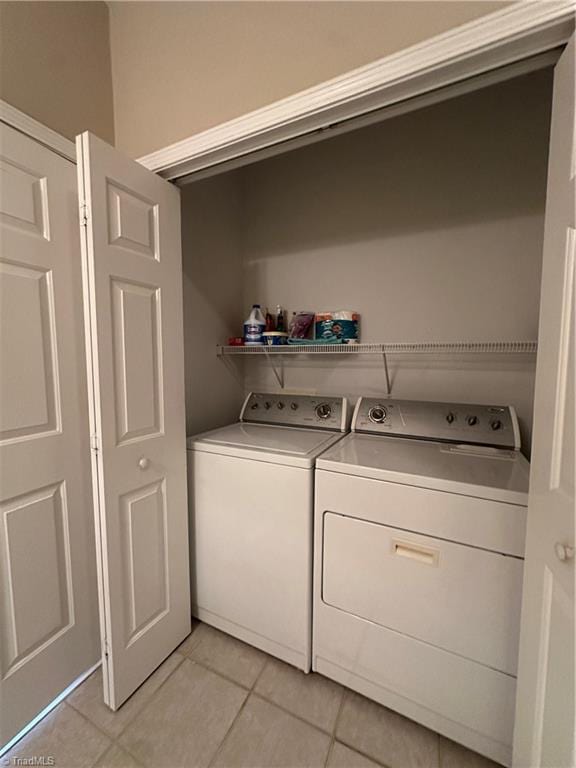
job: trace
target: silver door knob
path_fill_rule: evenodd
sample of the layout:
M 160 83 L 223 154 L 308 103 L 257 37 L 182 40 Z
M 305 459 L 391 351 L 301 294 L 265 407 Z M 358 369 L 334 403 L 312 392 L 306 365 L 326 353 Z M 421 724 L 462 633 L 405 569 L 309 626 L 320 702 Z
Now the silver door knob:
M 141 457 L 138 461 L 138 465 L 140 469 L 145 470 L 150 466 L 150 461 L 149 459 L 145 457 Z
M 573 559 L 575 551 L 574 547 L 567 546 L 559 542 L 557 542 L 554 546 L 556 557 L 561 561 L 565 561 Z

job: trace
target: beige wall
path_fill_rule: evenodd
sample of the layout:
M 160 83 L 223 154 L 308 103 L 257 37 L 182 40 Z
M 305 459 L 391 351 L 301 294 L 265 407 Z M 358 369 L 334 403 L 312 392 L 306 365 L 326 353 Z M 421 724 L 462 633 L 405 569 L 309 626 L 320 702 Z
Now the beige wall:
M 72 139 L 76 134 L 88 129 L 107 141 L 114 143 L 114 128 L 109 36 L 108 6 L 103 2 L 0 2 L 0 98 L 55 130 Z
M 278 302 L 289 310 L 353 309 L 361 313 L 362 341 L 441 341 L 528 340 L 537 339 L 551 88 L 551 71 L 528 76 L 243 168 L 244 309 L 256 301 L 274 308 Z M 417 357 L 391 359 L 396 397 L 515 404 L 519 410 L 525 448 L 529 451 L 533 404 L 534 358 Z M 286 388 L 355 396 L 384 393 L 383 363 L 375 358 L 286 363 Z M 246 362 L 246 389 L 277 390 L 277 384 L 268 366 Z
M 243 315 L 241 231 L 241 202 L 237 174 L 229 173 L 182 188 L 182 230 L 186 414 L 187 434 L 193 434 L 237 420 L 243 398 L 244 385 L 241 368 L 228 368 L 215 355 L 216 345 L 239 333 Z
M 507 5 L 503 2 L 426 0 L 422 2 L 390 1 L 362 2 L 110 2 L 112 64 L 117 147 L 135 158 L 401 49 Z

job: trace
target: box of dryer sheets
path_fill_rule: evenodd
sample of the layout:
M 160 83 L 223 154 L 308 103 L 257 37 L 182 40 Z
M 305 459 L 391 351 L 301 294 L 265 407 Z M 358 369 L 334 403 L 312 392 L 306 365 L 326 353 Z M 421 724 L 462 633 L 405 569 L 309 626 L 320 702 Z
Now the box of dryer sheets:
M 341 310 L 337 311 L 321 312 L 316 314 L 315 319 L 315 339 L 320 342 L 324 341 L 329 342 L 339 340 L 345 343 L 356 342 L 359 338 L 359 313 L 348 310 Z

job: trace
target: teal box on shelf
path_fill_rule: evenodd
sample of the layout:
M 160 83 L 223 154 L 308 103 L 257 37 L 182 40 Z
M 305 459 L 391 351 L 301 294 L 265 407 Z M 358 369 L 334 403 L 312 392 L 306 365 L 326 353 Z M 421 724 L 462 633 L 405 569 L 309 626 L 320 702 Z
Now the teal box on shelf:
M 359 314 L 355 312 L 344 310 L 339 311 L 318 313 L 315 318 L 315 338 L 318 342 L 327 341 L 331 341 L 338 339 L 346 342 L 351 341 L 358 341 L 359 337 Z

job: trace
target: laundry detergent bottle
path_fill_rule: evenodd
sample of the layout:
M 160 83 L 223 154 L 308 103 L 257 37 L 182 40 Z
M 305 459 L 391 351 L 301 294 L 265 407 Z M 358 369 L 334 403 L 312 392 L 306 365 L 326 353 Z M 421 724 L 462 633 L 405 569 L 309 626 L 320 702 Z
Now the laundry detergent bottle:
M 244 343 L 248 346 L 259 346 L 263 345 L 263 333 L 265 329 L 265 320 L 259 304 L 254 304 L 249 316 L 244 324 Z

